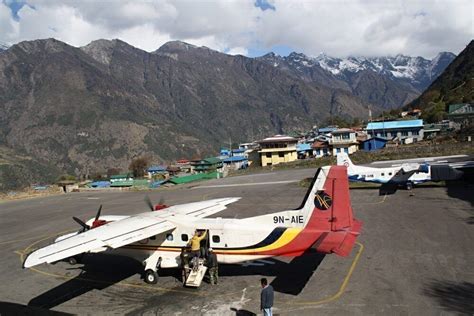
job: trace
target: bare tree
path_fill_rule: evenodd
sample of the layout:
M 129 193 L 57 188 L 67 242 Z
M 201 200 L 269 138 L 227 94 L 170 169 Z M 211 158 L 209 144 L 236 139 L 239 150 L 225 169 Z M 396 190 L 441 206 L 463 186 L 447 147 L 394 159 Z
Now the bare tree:
M 132 160 L 132 161 L 129 166 L 129 170 L 132 172 L 134 177 L 142 177 L 144 176 L 149 164 L 149 158 L 145 157 L 141 156 L 143 157 L 138 157 Z

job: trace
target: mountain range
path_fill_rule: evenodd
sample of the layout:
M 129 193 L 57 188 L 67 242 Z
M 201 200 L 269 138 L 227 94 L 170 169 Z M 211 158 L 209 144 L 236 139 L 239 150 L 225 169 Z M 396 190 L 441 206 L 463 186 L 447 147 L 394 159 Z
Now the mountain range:
M 261 139 L 273 134 L 306 129 L 336 116 L 352 119 L 356 117 L 367 118 L 369 108 L 374 112 L 401 105 L 419 94 L 417 86 L 424 83 L 420 65 L 411 78 L 398 78 L 388 69 L 377 72 L 361 61 L 359 70 L 342 69 L 342 60 L 330 70 L 321 56 L 314 59 L 295 53 L 285 58 L 272 54 L 256 58 L 227 55 L 205 47 L 198 47 L 179 41 L 169 42 L 150 54 L 119 40 L 98 40 L 80 48 L 52 39 L 21 42 L 0 53 L 0 145 L 40 163 L 52 164 L 60 171 L 83 175 L 99 172 L 112 167 L 126 169 L 132 158 L 139 156 L 149 156 L 154 162 L 165 161 L 183 157 L 195 158 L 213 154 L 223 144 Z M 449 58 L 450 54 L 441 54 L 438 62 L 422 63 L 425 70 L 433 78 Z M 0 177 L 4 166 L 0 165 Z
M 452 61 L 456 57 L 453 53 L 441 52 L 431 60 L 420 57 L 412 57 L 398 54 L 394 57 L 360 57 L 336 58 L 321 54 L 315 57 L 310 57 L 300 53 L 293 52 L 286 57 L 282 57 L 271 53 L 257 58 L 277 68 L 282 68 L 309 82 L 313 82 L 333 88 L 337 87 L 359 97 L 366 102 L 380 106 L 386 109 L 398 108 L 413 100 L 437 78 Z

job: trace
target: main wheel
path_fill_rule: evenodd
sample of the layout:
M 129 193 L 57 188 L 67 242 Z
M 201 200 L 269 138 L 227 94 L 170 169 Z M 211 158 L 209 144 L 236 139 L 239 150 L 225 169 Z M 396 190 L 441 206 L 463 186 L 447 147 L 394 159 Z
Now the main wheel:
M 76 265 L 78 262 L 77 258 L 74 256 L 70 257 L 67 259 L 67 260 L 70 265 Z
M 413 183 L 411 182 L 407 182 L 406 185 L 406 189 L 408 190 L 412 190 L 413 188 Z
M 158 274 L 154 271 L 150 269 L 149 269 L 145 271 L 144 279 L 146 283 L 151 284 L 156 284 L 158 280 Z

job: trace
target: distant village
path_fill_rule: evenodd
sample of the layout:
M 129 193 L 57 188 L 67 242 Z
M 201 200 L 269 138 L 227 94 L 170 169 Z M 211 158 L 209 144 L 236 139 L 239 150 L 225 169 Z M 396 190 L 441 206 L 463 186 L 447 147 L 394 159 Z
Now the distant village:
M 133 177 L 132 173 L 115 174 L 106 179 L 84 183 L 87 188 L 108 188 L 143 187 L 156 188 L 161 186 L 182 184 L 200 180 L 213 179 L 227 176 L 229 172 L 248 168 L 252 166 L 260 166 L 264 167 L 291 162 L 301 159 L 316 159 L 344 152 L 350 155 L 360 150 L 371 152 L 387 147 L 393 147 L 420 142 L 425 139 L 430 139 L 442 134 L 448 133 L 466 126 L 472 125 L 474 114 L 474 106 L 470 104 L 454 104 L 449 107 L 448 119 L 436 124 L 425 124 L 421 118 L 421 110 L 415 110 L 400 113 L 400 119 L 387 121 L 373 121 L 362 127 L 342 128 L 335 126 L 314 127 L 306 133 L 291 133 L 287 135 L 276 135 L 255 141 L 239 144 L 238 148 L 222 148 L 216 156 L 193 160 L 181 159 L 168 166 L 160 165 L 152 165 L 144 170 L 143 177 Z M 63 181 L 62 185 L 65 193 L 79 187 L 74 181 Z

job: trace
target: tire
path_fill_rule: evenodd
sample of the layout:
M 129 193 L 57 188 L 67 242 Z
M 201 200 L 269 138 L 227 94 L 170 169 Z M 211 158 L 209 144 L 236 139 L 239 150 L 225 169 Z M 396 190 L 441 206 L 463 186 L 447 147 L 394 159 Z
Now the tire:
M 144 279 L 147 284 L 156 284 L 158 281 L 158 274 L 154 271 L 150 269 L 146 270 L 144 275 Z
M 71 256 L 73 257 L 69 257 L 67 260 L 67 262 L 71 265 L 75 265 L 79 262 L 78 261 L 75 256 Z
M 413 188 L 413 183 L 411 182 L 407 182 L 406 185 L 406 189 L 408 190 L 412 190 Z

